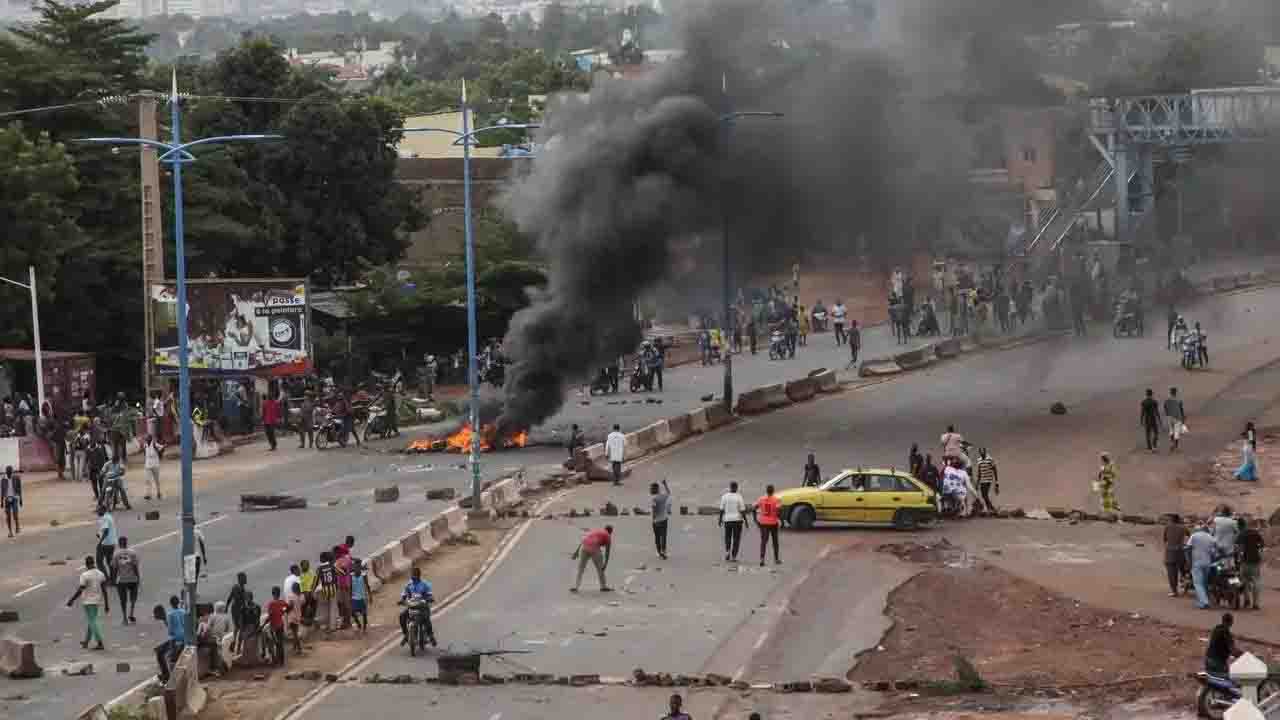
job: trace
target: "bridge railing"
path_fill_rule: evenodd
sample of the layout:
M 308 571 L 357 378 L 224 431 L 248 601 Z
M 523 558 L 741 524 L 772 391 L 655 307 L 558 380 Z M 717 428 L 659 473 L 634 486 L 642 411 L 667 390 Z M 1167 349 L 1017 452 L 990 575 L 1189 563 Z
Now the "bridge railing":
M 1178 94 L 1156 94 L 1141 96 L 1092 99 L 1089 106 L 1091 127 L 1096 133 L 1122 132 L 1129 142 L 1178 145 L 1257 141 L 1280 135 L 1280 87 L 1243 87 L 1199 90 Z

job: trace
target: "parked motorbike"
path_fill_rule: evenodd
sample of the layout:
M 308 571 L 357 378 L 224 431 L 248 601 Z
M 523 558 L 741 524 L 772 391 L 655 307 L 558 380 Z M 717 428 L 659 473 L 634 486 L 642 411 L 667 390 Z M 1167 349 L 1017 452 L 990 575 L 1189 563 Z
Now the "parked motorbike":
M 314 444 L 317 449 L 324 449 L 332 443 L 345 448 L 348 440 L 342 421 L 336 417 L 329 415 L 315 430 Z
M 371 405 L 369 409 L 369 417 L 364 429 L 364 438 L 366 442 L 372 437 L 384 439 L 392 437 L 399 437 L 399 428 L 392 428 L 391 419 L 383 405 Z
M 393 373 L 389 374 L 372 371 L 371 374 L 376 384 L 383 388 L 392 388 L 397 395 L 403 394 L 404 384 L 402 372 L 398 369 Z
M 780 330 L 773 330 L 770 335 L 769 354 L 770 360 L 775 360 L 786 359 L 788 352 L 788 347 L 784 333 Z
M 1200 360 L 1200 346 L 1198 336 L 1194 333 L 1189 333 L 1181 340 L 1182 350 L 1182 367 L 1187 370 L 1202 366 Z
M 406 637 L 411 656 L 416 656 L 419 651 L 424 651 L 429 640 L 434 647 L 435 643 L 434 638 L 429 638 L 426 629 L 426 620 L 429 616 L 432 597 L 428 595 L 415 594 L 404 602 L 406 615 Z
M 1235 563 L 1229 559 L 1223 559 L 1214 563 L 1211 567 L 1207 590 L 1211 604 L 1215 606 L 1231 607 L 1236 610 L 1240 609 L 1242 604 L 1244 584 Z
M 1197 711 L 1200 716 L 1214 720 L 1222 720 L 1227 709 L 1241 699 L 1242 693 L 1240 686 L 1228 677 L 1224 677 L 1200 671 L 1196 676 L 1196 680 L 1201 686 L 1197 699 Z M 1280 680 L 1270 676 L 1258 686 L 1258 699 L 1261 706 L 1268 706 L 1268 700 L 1280 690 Z

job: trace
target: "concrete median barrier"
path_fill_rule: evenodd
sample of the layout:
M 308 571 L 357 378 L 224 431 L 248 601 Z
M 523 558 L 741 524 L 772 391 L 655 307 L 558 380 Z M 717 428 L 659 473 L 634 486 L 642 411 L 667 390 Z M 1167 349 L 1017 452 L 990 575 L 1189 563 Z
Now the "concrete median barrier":
M 1243 288 L 1253 286 L 1254 281 L 1251 273 L 1245 273 L 1235 276 L 1234 280 L 1236 288 Z
M 898 365 L 892 358 L 880 358 L 863 361 L 859 368 L 859 377 L 876 377 L 897 374 L 903 372 L 903 368 Z
M 799 380 L 795 380 L 787 382 L 784 387 L 784 391 L 788 399 L 794 402 L 803 402 L 811 399 L 817 394 L 817 385 L 812 378 L 806 378 Z
M 590 445 L 583 449 L 586 456 L 587 460 L 593 462 L 603 460 L 606 453 L 604 443 L 598 443 L 596 444 Z
M 401 542 L 397 541 L 388 544 L 370 558 L 371 569 L 373 576 L 382 580 L 389 578 L 408 567 L 408 563 L 403 554 Z
M 1217 292 L 1222 292 L 1232 290 L 1235 288 L 1235 277 L 1220 277 L 1212 279 L 1212 289 Z
M 895 363 L 904 370 L 911 370 L 923 367 L 931 363 L 935 357 L 931 346 L 907 352 L 897 354 L 893 358 Z
M 767 406 L 772 409 L 776 409 L 790 405 L 792 401 L 787 395 L 784 383 L 778 383 L 760 388 L 764 395 Z
M 186 647 L 175 663 L 165 690 L 166 695 L 172 694 L 173 699 L 178 718 L 189 718 L 198 716 L 204 708 L 207 701 L 207 693 L 199 681 L 198 676 L 196 648 Z
M 676 441 L 682 440 L 693 434 L 689 415 L 683 414 L 667 419 L 666 422 L 670 432 Z
M 715 404 L 704 408 L 709 428 L 713 429 L 718 428 L 733 422 L 734 416 L 725 408 L 723 404 Z
M 648 426 L 639 430 L 626 435 L 626 443 L 625 458 L 632 459 L 641 457 L 655 450 L 659 447 L 656 431 L 653 426 Z
M 692 434 L 701 434 L 710 428 L 709 421 L 706 409 L 705 408 L 693 411 L 687 414 L 690 425 L 690 430 Z
M 680 438 L 675 435 L 671 430 L 669 423 L 665 420 L 657 422 L 650 426 L 653 429 L 657 442 L 659 448 L 665 448 L 677 442 Z
M 450 529 L 449 519 L 442 514 L 430 520 L 429 525 L 430 535 L 437 541 L 442 541 L 451 537 L 452 533 Z
M 736 406 L 736 413 L 744 415 L 749 415 L 762 413 L 767 411 L 770 407 L 768 403 L 766 389 L 762 388 L 739 393 Z
M 815 382 L 817 391 L 821 393 L 829 393 L 839 391 L 840 385 L 836 372 L 831 370 L 823 370 L 815 374 L 811 375 L 811 379 Z
M 0 672 L 13 679 L 26 679 L 37 678 L 43 676 L 43 671 L 36 661 L 34 643 L 14 637 L 7 637 L 0 640 Z
M 454 535 L 460 535 L 466 532 L 468 528 L 467 521 L 467 513 L 460 508 L 454 507 L 441 514 L 447 519 L 449 531 Z
M 933 344 L 933 349 L 935 356 L 940 359 L 950 358 L 959 356 L 962 352 L 962 344 L 959 339 L 953 338 Z

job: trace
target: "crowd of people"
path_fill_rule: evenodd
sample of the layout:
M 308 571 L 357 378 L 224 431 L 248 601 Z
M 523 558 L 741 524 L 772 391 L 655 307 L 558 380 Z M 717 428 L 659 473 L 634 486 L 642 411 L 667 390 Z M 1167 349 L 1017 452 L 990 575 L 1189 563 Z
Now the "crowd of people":
M 1208 609 L 1213 604 L 1215 583 L 1219 576 L 1238 578 L 1242 607 L 1261 610 L 1261 571 L 1265 541 L 1262 531 L 1266 527 L 1263 520 L 1234 516 L 1230 506 L 1220 505 L 1210 520 L 1189 529 L 1178 514 L 1169 515 L 1163 534 L 1164 557 L 1170 597 L 1178 597 L 1190 584 L 1197 608 Z

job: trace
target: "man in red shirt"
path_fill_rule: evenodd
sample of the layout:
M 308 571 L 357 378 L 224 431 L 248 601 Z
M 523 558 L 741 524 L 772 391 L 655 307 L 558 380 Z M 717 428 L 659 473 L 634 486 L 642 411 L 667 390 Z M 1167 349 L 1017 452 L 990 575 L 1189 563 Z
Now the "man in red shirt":
M 272 589 L 272 599 L 266 606 L 270 631 L 268 639 L 274 649 L 275 664 L 284 665 L 286 617 L 289 611 L 289 603 L 281 598 L 281 588 L 275 585 Z
M 277 443 L 275 432 L 276 427 L 281 423 L 281 403 L 276 397 L 268 395 L 263 398 L 261 405 L 262 421 L 264 429 L 271 451 L 276 451 Z
M 578 566 L 575 584 L 569 591 L 578 592 L 588 560 L 594 564 L 598 578 L 601 593 L 613 591 L 607 584 L 605 573 L 610 555 L 613 526 L 605 526 L 605 528 L 587 531 L 571 558 L 578 560 Z
M 781 502 L 774 494 L 775 490 L 774 485 L 767 485 L 766 494 L 757 499 L 753 509 L 753 515 L 760 532 L 760 566 L 765 566 L 766 545 L 771 537 L 775 564 L 780 564 L 779 549 L 779 534 Z

